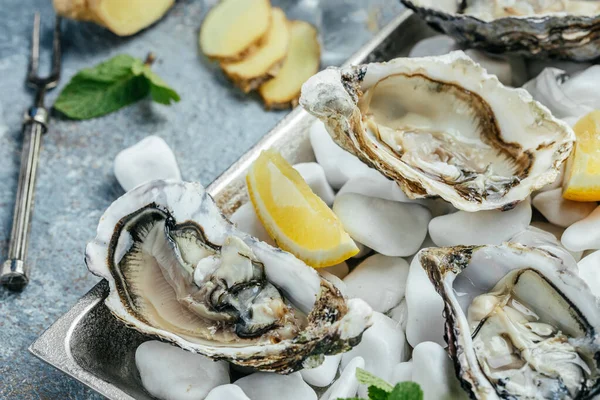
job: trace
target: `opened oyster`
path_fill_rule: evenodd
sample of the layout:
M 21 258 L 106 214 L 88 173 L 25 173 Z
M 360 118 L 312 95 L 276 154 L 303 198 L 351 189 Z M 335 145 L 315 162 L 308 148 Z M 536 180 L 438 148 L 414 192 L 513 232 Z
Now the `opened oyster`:
M 224 359 L 236 364 L 264 370 L 287 373 L 300 369 L 307 358 L 318 361 L 324 355 L 346 351 L 359 342 L 363 331 L 369 326 L 371 310 L 362 300 L 356 299 L 346 301 L 337 288 L 291 254 L 272 247 L 238 230 L 221 214 L 211 198 L 200 184 L 169 181 L 154 181 L 136 188 L 115 201 L 101 218 L 95 240 L 86 248 L 86 262 L 91 272 L 108 280 L 111 291 L 105 303 L 116 317 L 137 330 L 174 343 L 187 350 L 217 359 Z
M 330 68 L 317 74 L 303 85 L 301 102 L 306 110 L 323 121 L 334 140 L 343 148 L 399 184 L 410 198 L 440 196 L 461 210 L 472 211 L 512 208 L 534 191 L 557 179 L 561 165 L 571 152 L 575 137 L 568 125 L 554 118 L 544 106 L 533 100 L 527 91 L 505 87 L 461 51 L 437 57 L 401 58 L 385 63 L 376 63 L 340 69 Z
M 476 399 L 590 399 L 600 392 L 600 300 L 591 293 L 589 287 L 579 278 L 575 263 L 567 263 L 552 254 L 540 249 L 509 243 L 499 246 L 466 246 L 424 249 L 417 255 L 445 304 L 446 331 L 445 336 L 450 354 L 454 360 L 457 374 L 465 389 Z
M 513 52 L 542 58 L 551 57 L 581 61 L 594 59 L 600 57 L 600 43 L 597 34 L 600 24 L 600 3 L 596 1 L 574 0 L 449 0 L 445 1 L 433 0 L 400 0 L 408 7 L 416 12 L 435 28 L 454 37 L 463 45 L 482 49 L 496 53 Z

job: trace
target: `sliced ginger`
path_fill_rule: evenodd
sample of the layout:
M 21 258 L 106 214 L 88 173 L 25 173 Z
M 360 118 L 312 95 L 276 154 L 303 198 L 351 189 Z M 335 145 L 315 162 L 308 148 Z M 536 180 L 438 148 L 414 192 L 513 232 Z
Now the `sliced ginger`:
M 267 80 L 273 77 L 277 73 L 286 57 L 290 35 L 289 23 L 283 11 L 279 8 L 273 8 L 271 25 L 260 45 L 255 52 L 238 62 L 221 63 L 221 66 L 226 75 L 239 87 L 246 93 L 254 89 Z
M 579 120 L 574 127 L 577 139 L 574 151 L 568 162 L 563 185 L 563 197 L 570 200 L 586 202 L 600 201 L 600 111 L 593 111 Z
M 67 18 L 84 21 L 91 21 L 105 27 L 120 36 L 125 36 L 132 35 L 149 26 L 161 18 L 171 7 L 174 3 L 174 0 L 52 0 L 57 14 Z
M 200 48 L 210 58 L 218 59 L 225 74 L 246 93 L 257 88 L 267 108 L 286 108 L 297 104 L 302 84 L 318 71 L 320 63 L 320 49 L 316 28 L 304 21 L 288 21 L 283 11 L 278 8 L 271 8 L 270 0 L 222 0 L 208 13 L 200 30 Z
M 268 31 L 271 23 L 272 13 L 271 5 L 269 0 L 223 0 L 209 11 L 201 27 L 199 41 L 201 49 L 206 56 L 224 61 L 237 61 L 257 50 L 261 40 Z
M 296 105 L 298 100 L 302 84 L 319 70 L 320 58 L 320 48 L 317 35 L 317 30 L 309 23 L 302 21 L 290 21 L 290 40 L 287 56 L 281 68 L 275 77 L 260 86 L 259 92 L 267 108 L 284 108 Z

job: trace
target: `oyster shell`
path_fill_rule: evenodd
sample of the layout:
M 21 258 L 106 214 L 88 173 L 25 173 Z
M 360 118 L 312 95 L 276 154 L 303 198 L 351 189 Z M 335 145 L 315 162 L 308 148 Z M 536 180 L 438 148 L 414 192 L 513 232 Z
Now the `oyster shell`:
M 565 15 L 592 16 L 600 14 L 600 4 L 594 1 L 578 0 L 476 0 L 466 1 L 465 7 L 462 13 L 468 15 L 472 15 L 478 18 L 489 21 L 500 18 L 509 17 L 527 17 L 536 16 L 541 17 L 551 15 Z
M 108 280 L 111 292 L 104 302 L 116 317 L 134 329 L 173 343 L 184 349 L 216 359 L 224 359 L 233 363 L 262 370 L 287 373 L 300 369 L 305 360 L 322 361 L 323 355 L 347 351 L 359 342 L 363 331 L 370 325 L 371 308 L 361 300 L 345 300 L 337 288 L 291 254 L 272 247 L 236 229 L 220 212 L 211 198 L 200 184 L 171 181 L 154 181 L 137 187 L 114 202 L 100 219 L 96 238 L 86 247 L 86 263 L 91 272 Z
M 568 125 L 553 117 L 545 107 L 532 99 L 526 90 L 507 88 L 463 53 L 459 51 L 442 56 L 417 58 L 400 58 L 384 63 L 375 63 L 345 68 L 330 68 L 315 75 L 304 84 L 300 101 L 306 110 L 323 121 L 334 140 L 343 148 L 399 184 L 409 198 L 440 196 L 457 208 L 468 211 L 512 208 L 532 192 L 556 180 L 561 166 L 572 150 L 575 135 Z
M 497 246 L 463 246 L 422 250 L 418 255 L 419 259 L 444 302 L 446 323 L 445 338 L 459 378 L 465 390 L 475 399 L 590 399 L 600 392 L 600 339 L 597 332 L 600 327 L 600 300 L 593 295 L 587 285 L 578 275 L 576 263 L 563 260 L 544 250 L 510 243 Z
M 600 4 L 596 1 L 550 0 L 471 0 L 467 1 L 451 0 L 442 1 L 426 0 L 401 0 L 404 5 L 413 10 L 434 28 L 452 36 L 463 45 L 496 53 L 512 52 L 539 58 L 559 58 L 581 61 L 594 59 L 600 57 L 600 41 L 597 33 L 600 26 Z

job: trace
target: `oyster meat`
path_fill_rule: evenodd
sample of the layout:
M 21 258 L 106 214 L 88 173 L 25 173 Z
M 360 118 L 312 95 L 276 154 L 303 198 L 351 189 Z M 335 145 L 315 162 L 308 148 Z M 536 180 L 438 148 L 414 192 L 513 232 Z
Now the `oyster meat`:
M 345 300 L 337 288 L 291 254 L 272 247 L 238 230 L 225 218 L 200 184 L 171 181 L 152 181 L 127 193 L 112 204 L 100 220 L 96 238 L 86 248 L 86 263 L 91 272 L 108 280 L 111 291 L 105 303 L 115 316 L 134 329 L 173 343 L 187 350 L 240 365 L 268 371 L 287 373 L 300 369 L 308 358 L 312 362 L 322 360 L 324 355 L 346 351 L 359 342 L 363 331 L 369 326 L 371 311 L 368 305 L 359 299 Z
M 510 243 L 497 246 L 465 246 L 423 249 L 417 256 L 444 302 L 446 323 L 445 336 L 459 378 L 464 388 L 474 399 L 591 399 L 600 392 L 600 300 L 593 295 L 587 285 L 578 275 L 576 263 L 563 260 L 544 250 Z
M 600 3 L 596 1 L 574 0 L 469 0 L 465 1 L 453 0 L 401 0 L 403 4 L 412 9 L 436 29 L 454 37 L 463 46 L 478 48 L 495 53 L 511 52 L 539 58 L 559 58 L 580 61 L 597 59 L 600 55 L 600 41 L 597 33 L 600 26 Z
M 443 56 L 416 58 L 400 58 L 384 63 L 376 63 L 345 68 L 330 68 L 317 74 L 305 83 L 302 90 L 301 103 L 305 109 L 323 121 L 334 140 L 343 148 L 399 184 L 410 199 L 440 196 L 461 210 L 472 211 L 495 209 L 511 209 L 534 191 L 557 179 L 561 165 L 571 152 L 575 137 L 568 125 L 553 117 L 545 107 L 532 99 L 526 91 L 506 87 L 462 52 L 458 51 Z

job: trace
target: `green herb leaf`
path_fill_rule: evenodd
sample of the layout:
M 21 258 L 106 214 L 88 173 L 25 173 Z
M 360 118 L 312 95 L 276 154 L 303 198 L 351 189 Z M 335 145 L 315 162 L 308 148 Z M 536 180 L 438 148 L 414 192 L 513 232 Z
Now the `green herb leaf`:
M 150 83 L 150 93 L 153 101 L 160 103 L 160 104 L 169 105 L 173 102 L 180 102 L 180 95 L 171 88 L 157 75 L 146 65 L 144 69 L 144 74 L 148 79 Z
M 374 386 L 387 392 L 391 392 L 394 387 L 382 379 L 377 377 L 365 370 L 357 367 L 356 372 L 356 376 L 359 382 L 366 385 L 370 386 Z
M 131 56 L 125 54 L 121 55 L 118 55 L 94 67 L 81 70 L 75 77 L 83 78 L 103 82 L 111 83 L 131 74 L 131 68 L 138 60 Z
M 390 395 L 390 392 L 375 386 L 369 386 L 368 389 L 369 400 L 388 400 L 388 396 Z
M 142 99 L 150 94 L 154 100 L 162 104 L 169 104 L 173 101 L 179 101 L 179 95 L 145 65 L 142 61 L 128 55 L 118 55 L 92 68 L 84 69 L 75 75 L 60 94 L 54 105 L 56 109 L 73 119 L 88 119 L 108 114 Z
M 389 395 L 388 400 L 423 400 L 423 392 L 418 384 L 414 382 L 402 382 L 397 384 Z

